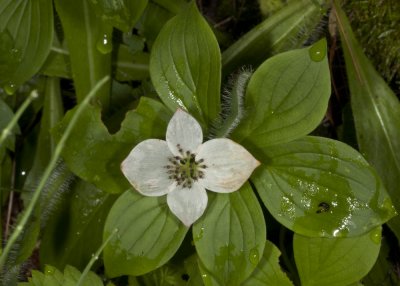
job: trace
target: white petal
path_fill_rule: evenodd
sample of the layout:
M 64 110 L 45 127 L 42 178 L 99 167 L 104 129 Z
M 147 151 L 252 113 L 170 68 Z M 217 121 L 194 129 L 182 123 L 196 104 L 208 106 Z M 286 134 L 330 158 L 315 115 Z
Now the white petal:
M 166 136 L 166 140 L 170 149 L 174 155 L 180 155 L 181 153 L 179 150 L 178 143 L 184 152 L 189 151 L 194 152 L 202 142 L 203 136 L 201 127 L 197 121 L 190 115 L 186 112 L 180 109 L 178 109 L 173 116 L 168 124 Z
M 167 202 L 170 209 L 184 224 L 188 227 L 196 221 L 203 214 L 205 210 L 207 205 L 208 199 L 206 191 L 202 186 L 198 184 L 194 184 L 191 188 L 179 188 L 174 190 L 167 195 Z
M 146 196 L 159 196 L 164 195 L 174 188 L 175 184 L 173 180 L 169 179 L 169 176 L 165 167 L 169 163 L 168 158 L 173 156 L 165 141 L 156 139 L 150 139 L 142 142 L 135 146 L 126 159 L 122 162 L 121 167 L 122 172 L 137 191 Z
M 197 160 L 203 159 L 207 168 L 203 170 L 204 176 L 199 182 L 208 190 L 221 193 L 228 193 L 238 190 L 250 176 L 254 169 L 260 164 L 245 148 L 229 139 L 214 139 L 204 143 L 199 147 L 196 159 Z

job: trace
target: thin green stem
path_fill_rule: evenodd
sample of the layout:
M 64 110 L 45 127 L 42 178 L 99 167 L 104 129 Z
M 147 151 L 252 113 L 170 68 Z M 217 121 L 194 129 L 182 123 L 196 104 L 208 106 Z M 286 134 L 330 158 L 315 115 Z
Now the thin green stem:
M 38 94 L 37 90 L 33 90 L 23 103 L 19 108 L 16 113 L 8 124 L 6 128 L 2 130 L 0 138 L 0 146 L 2 146 L 2 145 L 7 138 L 8 136 L 12 134 L 12 131 L 15 127 L 19 119 L 24 112 L 33 100 L 37 98 Z
M 106 246 L 109 242 L 119 230 L 116 227 L 113 231 L 100 247 L 96 252 L 97 253 L 93 254 L 91 259 L 85 268 L 80 277 L 76 285 L 77 286 L 81 286 L 82 282 L 83 283 L 86 276 L 89 272 L 91 268 L 95 262 L 99 257 L 101 253 Z
M 44 188 L 45 184 L 56 164 L 60 156 L 66 142 L 72 130 L 79 119 L 80 115 L 89 103 L 91 99 L 95 96 L 99 89 L 109 80 L 109 76 L 106 76 L 98 82 L 83 101 L 79 105 L 77 109 L 70 122 L 66 128 L 64 133 L 56 147 L 53 155 L 36 189 L 32 198 L 22 216 L 15 229 L 11 235 L 0 257 L 0 270 L 4 265 L 9 253 L 15 243 L 22 232 L 40 197 L 41 193 Z

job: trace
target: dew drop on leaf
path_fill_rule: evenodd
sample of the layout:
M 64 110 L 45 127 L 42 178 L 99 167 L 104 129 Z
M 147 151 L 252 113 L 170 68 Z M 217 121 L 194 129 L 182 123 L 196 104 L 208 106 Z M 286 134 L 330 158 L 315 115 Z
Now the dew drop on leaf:
M 373 242 L 377 244 L 380 244 L 382 236 L 381 235 L 381 228 L 379 227 L 377 228 L 376 228 L 370 232 L 370 238 L 372 241 Z
M 14 94 L 17 88 L 16 84 L 11 82 L 8 83 L 3 87 L 5 91 L 8 95 L 10 95 Z
M 250 250 L 249 259 L 250 263 L 254 265 L 257 265 L 259 261 L 259 253 L 257 249 L 258 248 L 254 248 Z
M 201 227 L 199 232 L 198 233 L 195 237 L 194 240 L 197 241 L 198 241 L 203 237 L 204 233 L 204 227 Z
M 319 41 L 309 48 L 309 55 L 312 61 L 316 62 L 320 62 L 321 61 L 325 58 L 326 54 L 326 41 L 327 40 L 323 39 Z
M 212 282 L 210 277 L 208 277 L 210 276 L 206 274 L 202 274 L 202 279 L 204 283 L 204 285 L 212 285 Z
M 111 35 L 107 33 L 103 33 L 97 42 L 96 46 L 98 50 L 99 51 L 103 54 L 107 54 L 111 52 L 112 50 L 112 37 Z

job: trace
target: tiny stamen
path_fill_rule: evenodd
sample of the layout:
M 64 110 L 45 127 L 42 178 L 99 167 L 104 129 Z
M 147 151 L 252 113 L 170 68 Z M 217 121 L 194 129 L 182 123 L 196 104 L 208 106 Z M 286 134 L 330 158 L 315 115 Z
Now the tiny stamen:
M 201 164 L 205 161 L 202 159 L 196 160 L 196 154 L 189 151 L 184 152 L 180 144 L 176 144 L 177 148 L 181 155 L 179 156 L 169 157 L 168 160 L 169 163 L 163 167 L 167 170 L 168 178 L 175 181 L 179 187 L 181 184 L 183 188 L 189 188 L 189 189 L 193 186 L 193 182 L 198 181 L 199 178 L 204 178 L 204 172 L 201 170 L 207 168 L 206 164 Z

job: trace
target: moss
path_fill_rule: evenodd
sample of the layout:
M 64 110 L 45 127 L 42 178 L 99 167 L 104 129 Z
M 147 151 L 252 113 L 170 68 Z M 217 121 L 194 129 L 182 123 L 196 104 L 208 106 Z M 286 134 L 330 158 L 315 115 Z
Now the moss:
M 398 95 L 400 94 L 400 5 L 400 1 L 396 0 L 381 0 L 371 1 L 347 0 L 344 8 L 351 21 L 354 30 L 365 52 L 377 69 Z

